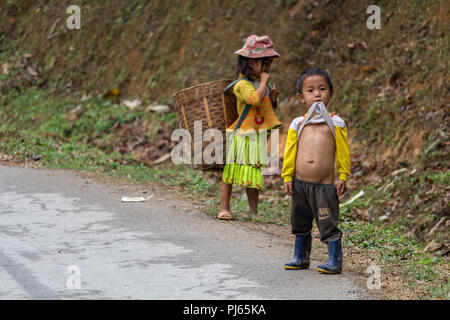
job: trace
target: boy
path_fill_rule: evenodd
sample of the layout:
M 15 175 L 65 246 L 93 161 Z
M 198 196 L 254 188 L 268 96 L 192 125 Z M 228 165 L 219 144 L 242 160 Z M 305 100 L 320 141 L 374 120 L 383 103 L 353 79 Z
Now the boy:
M 339 117 L 328 113 L 327 108 L 333 94 L 333 88 L 330 77 L 326 71 L 318 68 L 308 68 L 299 77 L 297 81 L 297 96 L 301 102 L 306 104 L 309 110 L 307 114 L 293 120 L 288 131 L 281 176 L 284 180 L 284 188 L 287 195 L 292 196 L 291 211 L 292 234 L 296 235 L 293 260 L 285 264 L 284 269 L 289 270 L 295 270 L 309 268 L 309 257 L 311 249 L 311 234 L 313 217 L 318 227 L 322 243 L 327 243 L 329 259 L 326 263 L 317 267 L 317 271 L 330 274 L 342 273 L 342 249 L 341 242 L 342 232 L 338 229 L 339 209 L 339 198 L 346 190 L 346 180 L 350 173 L 350 162 L 346 123 Z M 339 178 L 334 182 L 335 162 Z

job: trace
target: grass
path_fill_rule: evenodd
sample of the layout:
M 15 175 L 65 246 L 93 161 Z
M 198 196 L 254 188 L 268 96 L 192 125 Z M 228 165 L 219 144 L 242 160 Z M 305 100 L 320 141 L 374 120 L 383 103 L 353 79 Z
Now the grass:
M 425 216 L 426 226 L 425 232 L 408 235 L 408 231 L 412 228 L 420 228 L 424 218 L 423 214 L 418 219 L 405 217 L 406 213 L 418 212 L 431 209 L 427 202 L 434 198 L 445 197 L 438 192 L 444 192 L 445 186 L 449 186 L 449 176 L 447 172 L 431 172 L 424 170 L 413 173 L 406 171 L 398 174 L 395 178 L 387 177 L 379 183 L 366 186 L 364 196 L 356 200 L 349 205 L 341 208 L 341 228 L 345 235 L 345 244 L 375 253 L 378 263 L 383 265 L 385 270 L 389 270 L 390 266 L 394 265 L 414 290 L 422 290 L 427 298 L 436 299 L 448 299 L 449 286 L 448 279 L 448 261 L 439 255 L 443 252 L 438 251 L 433 254 L 423 251 L 427 242 L 431 240 L 427 233 L 440 217 L 440 207 L 434 207 L 436 211 Z M 438 191 L 430 193 L 420 200 L 421 189 L 424 185 L 428 185 L 427 181 L 433 183 Z M 370 222 L 359 221 L 356 217 L 368 210 L 374 220 Z M 433 238 L 439 241 L 444 241 L 446 237 L 445 231 L 435 233 Z M 392 211 L 387 220 L 380 220 L 380 216 L 390 210 Z M 415 197 L 402 198 L 402 194 L 415 194 Z M 399 203 L 397 208 L 392 210 L 392 204 L 395 200 Z
M 445 260 L 423 252 L 423 245 L 414 239 L 403 236 L 405 229 L 401 226 L 392 226 L 386 227 L 378 226 L 374 224 L 359 223 L 348 221 L 340 225 L 345 235 L 345 243 L 348 246 L 352 246 L 375 253 L 377 263 L 381 264 L 383 270 L 390 272 L 393 264 L 400 273 L 407 280 L 409 285 L 416 290 L 425 288 L 427 298 L 434 299 L 448 299 L 448 293 L 450 288 L 446 274 L 448 274 L 448 265 Z

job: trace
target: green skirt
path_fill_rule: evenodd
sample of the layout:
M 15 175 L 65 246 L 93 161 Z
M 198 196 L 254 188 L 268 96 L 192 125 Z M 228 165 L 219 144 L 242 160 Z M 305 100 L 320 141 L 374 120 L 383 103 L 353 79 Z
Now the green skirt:
M 231 137 L 227 152 L 226 165 L 225 163 L 223 174 L 223 180 L 225 183 L 243 186 L 250 188 L 255 188 L 262 191 L 264 190 L 264 179 L 260 169 L 266 166 L 267 162 L 266 141 L 260 141 L 260 136 L 256 134 L 250 137 L 242 133 L 238 133 Z

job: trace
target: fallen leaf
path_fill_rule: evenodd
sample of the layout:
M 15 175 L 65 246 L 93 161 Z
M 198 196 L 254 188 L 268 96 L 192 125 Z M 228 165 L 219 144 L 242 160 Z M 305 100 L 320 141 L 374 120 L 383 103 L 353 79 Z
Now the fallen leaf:
M 48 70 L 52 69 L 54 67 L 56 60 L 56 58 L 52 56 L 49 60 L 47 67 Z
M 104 94 L 103 98 L 106 99 L 113 99 L 117 98 L 120 93 L 120 90 L 116 88 L 116 89 L 109 90 L 108 92 Z
M 314 38 L 316 38 L 319 34 L 319 30 L 313 30 L 311 33 L 311 37 Z
M 389 86 L 394 86 L 397 81 L 400 77 L 401 76 L 401 72 L 399 71 L 395 71 L 390 77 L 388 81 Z
M 8 75 L 9 73 L 9 64 L 7 63 L 3 63 L 1 66 L 3 74 Z
M 123 105 L 131 109 L 132 110 L 137 107 L 141 105 L 141 100 L 137 99 L 136 99 L 132 101 L 126 100 L 122 102 Z
M 65 117 L 65 119 L 69 121 L 73 121 L 77 119 L 77 114 L 74 112 L 68 112 Z
M 425 252 L 431 252 L 429 253 L 436 251 L 442 247 L 442 244 L 439 243 L 434 240 L 432 240 L 424 249 Z
M 361 70 L 363 71 L 361 72 L 367 73 L 371 73 L 375 71 L 375 68 L 372 66 L 364 66 Z
M 165 105 L 150 105 L 147 107 L 147 111 L 150 111 L 158 113 L 165 113 L 169 112 L 169 106 Z
M 361 212 L 361 216 L 364 221 L 372 221 L 373 219 L 373 218 L 367 210 L 363 210 L 365 211 Z
M 301 9 L 303 0 L 301 0 L 297 2 L 292 8 L 291 10 L 290 8 L 289 14 L 291 18 L 295 17 Z
M 429 231 L 428 236 L 430 236 L 434 233 L 436 232 L 436 231 L 439 227 L 445 220 L 445 217 L 441 218 L 435 226 Z
M 421 26 L 421 29 L 427 26 L 431 19 L 431 17 L 430 17 L 426 19 L 422 22 Z
M 27 70 L 28 73 L 33 76 L 36 77 L 38 76 L 37 72 L 31 67 L 28 67 Z

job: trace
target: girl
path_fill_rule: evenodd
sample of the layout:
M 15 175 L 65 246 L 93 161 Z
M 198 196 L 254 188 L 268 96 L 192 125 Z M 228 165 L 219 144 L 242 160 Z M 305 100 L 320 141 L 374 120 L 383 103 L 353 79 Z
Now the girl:
M 266 146 L 260 146 L 258 132 L 262 130 L 268 130 L 279 127 L 281 123 L 273 112 L 273 107 L 277 107 L 278 90 L 274 88 L 270 89 L 268 85 L 270 67 L 273 59 L 280 56 L 273 48 L 273 43 L 268 36 L 259 37 L 252 34 L 246 41 L 244 47 L 234 53 L 238 55 L 237 73 L 238 79 L 232 88 L 237 100 L 238 119 L 226 130 L 233 133 L 227 152 L 227 159 L 224 169 L 221 184 L 221 210 L 217 218 L 225 220 L 230 220 L 234 217 L 230 211 L 230 198 L 233 184 L 245 186 L 251 214 L 257 215 L 259 191 L 264 189 L 264 180 L 260 169 L 266 165 L 265 152 L 258 152 L 260 147 L 264 150 Z M 248 132 L 256 132 L 256 139 L 250 139 Z

